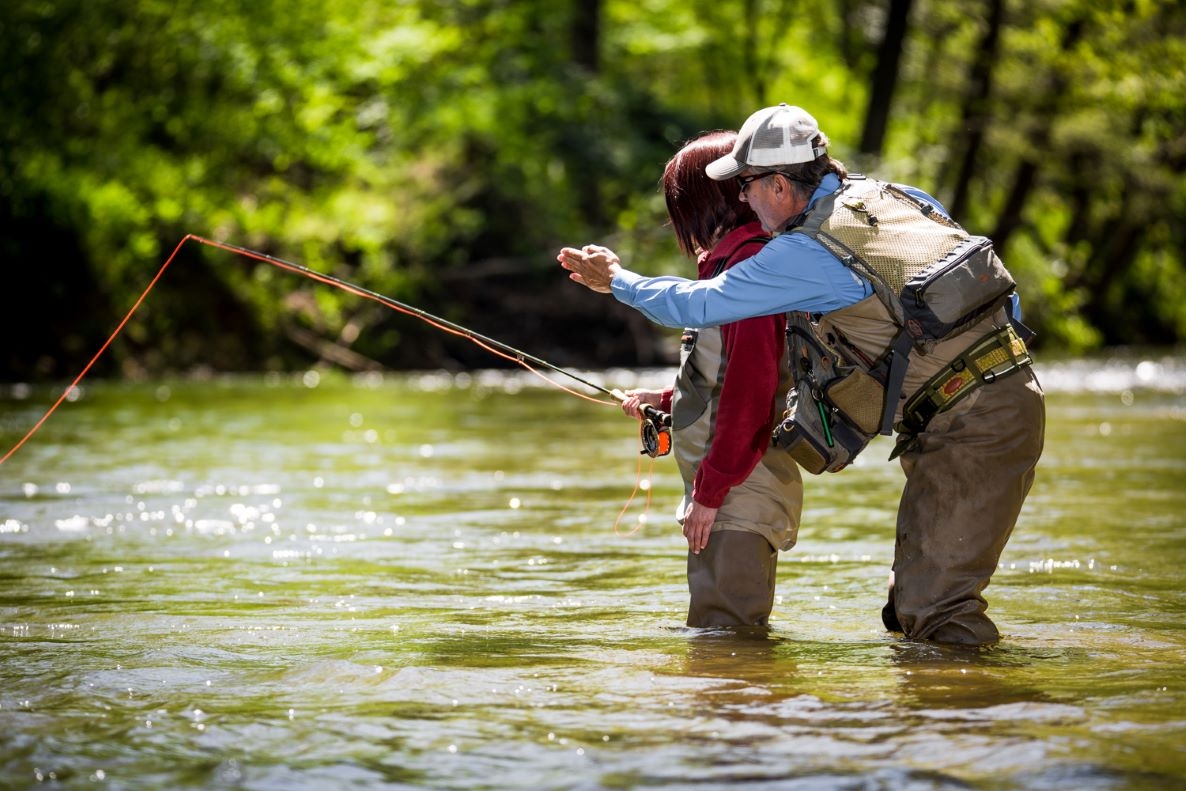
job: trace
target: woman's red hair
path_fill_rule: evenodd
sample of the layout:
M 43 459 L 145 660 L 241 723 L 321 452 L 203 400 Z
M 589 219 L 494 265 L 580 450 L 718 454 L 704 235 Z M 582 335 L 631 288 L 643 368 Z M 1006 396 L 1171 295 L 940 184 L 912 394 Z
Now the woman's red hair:
M 662 182 L 669 219 L 679 247 L 688 256 L 693 257 L 703 250 L 708 250 L 729 231 L 757 219 L 750 207 L 739 199 L 740 185 L 735 178 L 719 181 L 712 180 L 705 174 L 705 167 L 714 160 L 731 152 L 736 139 L 736 133 L 731 131 L 714 131 L 705 133 L 687 142 L 666 164 Z

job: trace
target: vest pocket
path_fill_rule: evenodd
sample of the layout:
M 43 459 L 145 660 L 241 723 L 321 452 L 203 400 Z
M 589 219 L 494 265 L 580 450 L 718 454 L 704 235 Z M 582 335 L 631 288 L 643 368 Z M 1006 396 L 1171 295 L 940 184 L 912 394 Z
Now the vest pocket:
M 823 388 L 825 399 L 838 409 L 841 414 L 860 430 L 869 434 L 876 434 L 880 428 L 886 394 L 885 389 L 874 377 L 859 369 L 853 369 L 848 375 L 825 384 Z

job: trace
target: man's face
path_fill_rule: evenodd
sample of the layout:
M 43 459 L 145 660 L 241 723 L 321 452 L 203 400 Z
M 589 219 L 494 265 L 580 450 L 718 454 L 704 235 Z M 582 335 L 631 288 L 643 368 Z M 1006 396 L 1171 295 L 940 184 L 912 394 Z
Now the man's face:
M 738 179 L 741 185 L 739 199 L 749 204 L 768 234 L 782 231 L 788 221 L 803 209 L 799 206 L 804 202 L 797 198 L 789 180 L 777 172 L 748 170 L 739 175 Z

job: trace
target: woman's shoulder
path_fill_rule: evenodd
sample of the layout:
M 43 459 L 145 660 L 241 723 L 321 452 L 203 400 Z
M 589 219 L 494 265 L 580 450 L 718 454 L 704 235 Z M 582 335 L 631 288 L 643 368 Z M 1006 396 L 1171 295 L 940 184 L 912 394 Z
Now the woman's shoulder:
M 770 235 L 764 230 L 759 222 L 754 221 L 733 229 L 724 236 L 714 247 L 710 254 L 710 258 L 717 261 L 723 260 L 727 268 L 756 254 L 770 239 Z

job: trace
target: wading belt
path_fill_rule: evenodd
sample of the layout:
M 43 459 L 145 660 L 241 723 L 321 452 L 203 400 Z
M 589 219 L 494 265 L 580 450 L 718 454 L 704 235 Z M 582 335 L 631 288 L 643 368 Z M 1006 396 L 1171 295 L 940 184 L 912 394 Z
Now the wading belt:
M 904 433 L 913 435 L 922 432 L 934 416 L 944 411 L 983 384 L 987 384 L 1016 372 L 1032 362 L 1025 343 L 1011 324 L 988 335 L 965 351 L 924 385 L 904 406 L 902 422 L 895 428 Z

